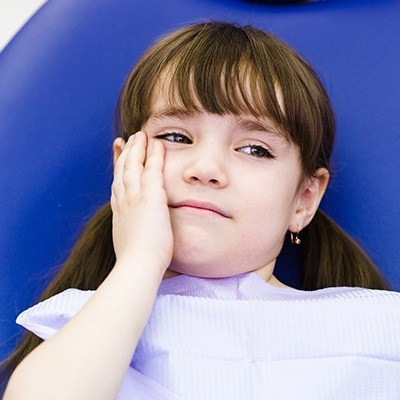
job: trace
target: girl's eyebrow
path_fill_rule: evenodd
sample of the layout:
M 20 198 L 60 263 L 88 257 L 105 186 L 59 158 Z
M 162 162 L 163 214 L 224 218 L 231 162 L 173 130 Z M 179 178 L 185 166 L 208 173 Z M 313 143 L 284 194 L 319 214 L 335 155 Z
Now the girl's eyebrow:
M 174 107 L 170 108 L 166 108 L 158 110 L 151 114 L 149 119 L 157 120 L 165 118 L 172 118 L 187 119 L 191 118 L 200 113 L 200 111 L 196 110 L 189 110 L 185 108 L 179 107 Z
M 254 131 L 265 131 L 276 134 L 281 136 L 282 134 L 275 126 L 267 121 L 263 121 L 250 119 L 239 117 L 237 119 L 237 125 L 241 128 Z
M 290 147 L 290 142 L 287 137 L 285 133 L 275 127 L 270 121 L 266 120 L 257 120 L 241 117 L 237 117 L 237 126 L 247 131 L 254 131 L 263 133 L 267 134 L 271 137 L 272 136 L 283 141 L 286 147 Z

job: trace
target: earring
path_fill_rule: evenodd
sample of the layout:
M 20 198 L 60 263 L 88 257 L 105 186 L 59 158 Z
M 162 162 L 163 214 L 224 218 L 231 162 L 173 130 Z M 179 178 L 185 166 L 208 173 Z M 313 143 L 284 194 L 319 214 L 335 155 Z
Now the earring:
M 297 236 L 299 235 L 299 231 L 294 234 L 296 235 L 293 235 L 293 232 L 290 233 L 291 239 L 292 244 L 300 245 L 301 243 L 301 239 Z

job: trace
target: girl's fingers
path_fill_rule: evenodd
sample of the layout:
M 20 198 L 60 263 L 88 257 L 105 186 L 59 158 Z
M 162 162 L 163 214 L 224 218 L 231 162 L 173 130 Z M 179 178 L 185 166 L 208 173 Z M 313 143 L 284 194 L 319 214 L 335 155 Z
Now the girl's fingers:
M 141 181 L 142 185 L 142 190 L 147 193 L 151 193 L 155 194 L 159 192 L 163 187 L 163 177 L 164 155 L 164 148 L 163 144 L 159 141 L 155 141 L 151 147 L 148 151 L 147 158 Z
M 141 178 L 143 171 L 146 154 L 146 148 L 147 138 L 145 132 L 139 132 L 134 135 L 131 146 L 128 150 L 126 157 L 124 161 L 123 170 L 122 180 L 125 190 L 128 195 L 134 195 L 140 192 L 140 186 Z
M 120 199 L 134 197 L 140 193 L 143 195 L 158 198 L 163 187 L 164 146 L 160 141 L 155 141 L 150 145 L 145 146 L 148 142 L 145 132 L 137 132 L 134 136 L 129 138 L 115 165 L 114 172 L 114 180 L 112 186 L 111 202 L 113 206 Z
M 137 193 L 140 189 L 140 181 L 146 152 L 145 148 L 146 144 L 146 135 L 142 132 L 138 132 L 129 138 L 123 150 L 116 161 L 114 169 L 114 178 L 112 186 L 112 194 L 118 198 L 124 196 L 126 192 Z
M 112 187 L 112 198 L 117 198 L 121 196 L 125 191 L 123 181 L 123 173 L 125 160 L 129 150 L 132 144 L 132 136 L 126 143 L 114 166 L 114 173 Z
M 115 163 L 114 168 L 114 180 L 112 180 L 116 183 L 121 183 L 122 181 L 123 170 L 124 160 L 127 154 L 129 148 L 131 144 L 131 138 L 129 138 Z M 123 141 L 124 140 L 120 141 L 123 142 Z

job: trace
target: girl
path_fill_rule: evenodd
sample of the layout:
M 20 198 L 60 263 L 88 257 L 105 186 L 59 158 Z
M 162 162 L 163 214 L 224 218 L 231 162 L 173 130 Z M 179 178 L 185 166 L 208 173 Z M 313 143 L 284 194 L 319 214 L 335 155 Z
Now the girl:
M 189 26 L 169 35 L 150 48 L 130 73 L 121 95 L 118 114 L 118 136 L 114 143 L 114 176 L 110 205 L 105 205 L 91 221 L 60 272 L 42 297 L 47 300 L 22 313 L 17 321 L 40 337 L 28 334 L 7 364 L 13 371 L 4 399 L 246 399 L 333 399 L 398 398 L 400 391 L 400 311 L 400 294 L 391 291 L 369 258 L 337 225 L 318 209 L 329 180 L 329 163 L 334 136 L 334 120 L 327 94 L 315 73 L 301 57 L 280 40 L 257 29 L 224 23 L 204 23 Z M 284 286 L 272 273 L 287 233 L 300 248 L 305 291 Z

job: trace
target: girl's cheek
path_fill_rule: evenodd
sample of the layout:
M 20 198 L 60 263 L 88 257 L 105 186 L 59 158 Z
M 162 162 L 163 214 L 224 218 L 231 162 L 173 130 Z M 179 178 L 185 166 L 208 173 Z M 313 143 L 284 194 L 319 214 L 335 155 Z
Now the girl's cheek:
M 183 174 L 185 161 L 182 159 L 181 155 L 176 152 L 172 150 L 170 151 L 166 148 L 164 160 L 163 174 L 164 178 L 164 184 L 168 195 L 168 189 L 176 191 L 182 181 Z

